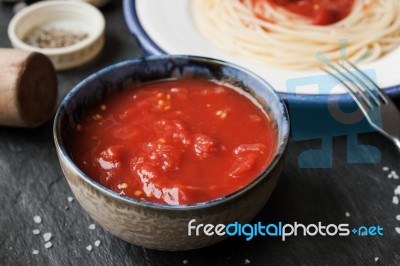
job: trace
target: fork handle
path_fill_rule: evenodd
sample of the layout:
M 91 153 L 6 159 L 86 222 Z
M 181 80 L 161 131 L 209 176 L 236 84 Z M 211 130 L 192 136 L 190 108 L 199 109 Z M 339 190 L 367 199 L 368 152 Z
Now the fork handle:
M 396 137 L 390 135 L 385 132 L 386 131 L 380 130 L 380 132 L 390 140 L 393 142 L 399 153 L 400 153 L 400 140 Z
M 397 138 L 392 138 L 393 141 L 399 152 L 400 152 L 400 140 Z

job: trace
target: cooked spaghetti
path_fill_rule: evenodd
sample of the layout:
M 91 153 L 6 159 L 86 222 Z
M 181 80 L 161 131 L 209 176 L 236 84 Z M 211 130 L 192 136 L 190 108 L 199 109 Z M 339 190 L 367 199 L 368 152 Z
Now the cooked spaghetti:
M 322 53 L 328 60 L 337 61 L 345 56 L 352 61 L 361 61 L 368 62 L 376 60 L 396 48 L 400 43 L 400 0 L 343 0 L 337 1 L 317 0 L 299 1 L 313 4 L 305 10 L 292 5 L 296 1 L 278 0 L 195 0 L 193 4 L 193 11 L 196 23 L 201 32 L 213 43 L 218 47 L 234 55 L 263 64 L 295 69 L 311 69 L 319 66 L 321 62 L 316 59 L 316 53 Z M 339 40 L 345 41 L 341 46 Z M 346 49 L 340 49 L 345 45 Z M 323 2 L 325 6 L 320 7 Z M 331 7 L 336 6 L 336 10 Z

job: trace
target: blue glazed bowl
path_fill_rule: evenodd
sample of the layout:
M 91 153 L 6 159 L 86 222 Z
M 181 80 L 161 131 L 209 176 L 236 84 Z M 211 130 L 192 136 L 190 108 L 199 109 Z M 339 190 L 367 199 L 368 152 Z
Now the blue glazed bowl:
M 262 209 L 273 191 L 283 169 L 283 162 L 289 134 L 289 123 L 287 110 L 283 102 L 267 82 L 254 74 L 240 67 L 224 62 L 212 59 L 190 56 L 178 56 L 156 56 L 122 62 L 106 68 L 90 76 L 75 87 L 66 97 L 62 103 L 56 115 L 54 125 L 54 139 L 60 163 L 69 185 L 75 196 L 81 205 L 97 223 L 116 236 L 134 244 L 154 249 L 167 250 L 183 250 L 199 248 L 210 245 L 224 239 L 226 235 L 217 235 L 207 236 L 201 231 L 197 237 L 193 232 L 188 236 L 188 224 L 190 220 L 196 219 L 191 225 L 204 224 L 222 224 L 226 225 L 234 222 L 247 223 Z M 278 146 L 272 162 L 261 174 L 245 187 L 229 195 L 207 202 L 195 204 L 173 206 L 146 202 L 123 196 L 97 183 L 79 169 L 74 163 L 68 151 L 71 144 L 69 137 L 87 111 L 93 106 L 100 103 L 111 94 L 117 91 L 123 90 L 131 84 L 138 84 L 152 81 L 182 77 L 186 78 L 199 77 L 226 82 L 246 91 L 273 117 L 277 133 L 277 140 Z

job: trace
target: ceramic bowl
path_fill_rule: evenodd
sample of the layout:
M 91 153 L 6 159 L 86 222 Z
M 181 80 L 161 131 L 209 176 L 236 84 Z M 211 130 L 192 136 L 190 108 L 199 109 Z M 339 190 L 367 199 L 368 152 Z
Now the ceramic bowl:
M 8 35 L 13 47 L 24 50 L 37 52 L 47 55 L 52 62 L 56 70 L 64 70 L 79 66 L 91 60 L 99 54 L 104 45 L 104 41 L 105 19 L 101 12 L 96 8 L 89 4 L 82 2 L 52 0 L 39 2 L 26 7 L 15 15 L 10 22 L 8 28 Z M 58 48 L 41 48 L 37 46 L 37 39 L 43 31 L 51 31 L 53 30 L 62 30 L 65 32 L 76 34 L 86 34 L 87 37 L 81 41 L 69 46 Z
M 227 236 L 214 235 L 209 237 L 203 233 L 198 236 L 194 234 L 188 235 L 188 222 L 196 218 L 195 224 L 227 224 L 235 222 L 246 223 L 253 219 L 258 212 L 262 209 L 273 191 L 283 169 L 283 162 L 289 134 L 289 125 L 288 114 L 284 104 L 272 87 L 264 80 L 243 68 L 224 62 L 212 59 L 190 56 L 177 56 L 156 56 L 119 63 L 106 68 L 90 76 L 75 87 L 66 97 L 62 103 L 56 115 L 54 126 L 54 139 L 60 163 L 69 185 L 75 196 L 81 205 L 95 221 L 112 234 L 124 240 L 147 248 L 163 250 L 187 250 L 207 246 L 222 240 Z M 69 145 L 73 145 L 68 138 L 86 112 L 93 106 L 98 104 L 115 91 L 122 90 L 133 83 L 137 84 L 153 81 L 181 77 L 201 77 L 214 80 L 222 80 L 248 92 L 274 119 L 277 135 L 278 148 L 272 162 L 261 174 L 245 187 L 229 195 L 210 201 L 196 204 L 172 206 L 141 201 L 123 196 L 97 183 L 80 170 L 74 163 L 68 151 Z
M 111 1 L 109 0 L 69 0 L 72 1 L 82 1 L 93 5 L 99 8 L 100 8 L 106 5 Z

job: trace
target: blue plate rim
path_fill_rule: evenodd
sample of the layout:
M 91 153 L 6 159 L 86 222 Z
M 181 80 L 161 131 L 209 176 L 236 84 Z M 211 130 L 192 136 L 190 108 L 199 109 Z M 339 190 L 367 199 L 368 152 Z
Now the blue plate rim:
M 168 54 L 155 43 L 147 33 L 141 24 L 138 16 L 135 3 L 136 3 L 136 0 L 123 0 L 123 10 L 125 21 L 128 27 L 130 32 L 136 37 L 142 49 L 150 55 L 157 55 Z M 293 93 L 277 92 L 287 104 L 288 103 L 299 105 L 303 105 L 326 106 L 328 99 L 329 95 L 325 94 L 297 94 Z M 400 99 L 400 84 L 390 87 L 384 89 L 385 93 L 391 98 Z M 344 102 L 353 102 L 349 94 L 345 94 L 341 96 Z

